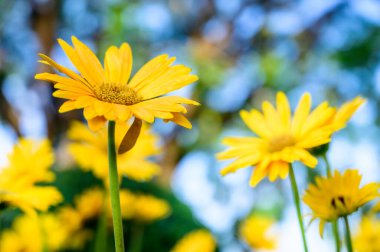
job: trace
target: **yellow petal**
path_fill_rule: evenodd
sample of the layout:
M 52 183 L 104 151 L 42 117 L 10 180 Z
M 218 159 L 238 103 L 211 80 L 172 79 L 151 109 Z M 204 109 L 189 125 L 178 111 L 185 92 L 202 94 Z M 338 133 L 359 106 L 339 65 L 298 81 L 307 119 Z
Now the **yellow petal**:
M 94 92 L 93 91 L 88 85 L 88 83 L 85 83 L 81 81 L 65 77 L 60 75 L 48 73 L 41 73 L 35 75 L 35 78 L 39 80 L 49 81 L 52 82 L 59 83 L 72 87 L 73 87 L 84 90 L 82 91 L 89 94 L 89 95 L 93 95 Z
M 321 220 L 320 219 L 319 228 L 319 233 L 321 238 L 323 238 L 324 231 L 325 221 Z
M 101 85 L 103 81 L 97 78 L 97 76 L 93 74 L 92 70 L 87 64 L 85 61 L 83 61 L 81 57 L 76 50 L 63 40 L 58 38 L 58 42 L 64 51 L 67 56 L 74 65 L 85 79 L 88 80 L 89 84 L 92 86 L 96 86 Z
M 229 173 L 235 172 L 237 170 L 241 168 L 245 168 L 246 167 L 255 165 L 259 160 L 261 156 L 257 153 L 255 153 L 245 156 L 241 156 L 221 170 L 220 172 L 223 176 Z
M 165 55 L 160 55 L 154 58 L 144 65 L 133 77 L 128 85 L 135 90 L 138 91 L 144 86 L 143 82 L 147 80 L 150 77 L 154 77 L 161 73 L 165 70 L 167 69 L 168 65 L 174 62 L 175 58 L 171 58 L 170 61 L 168 55 L 164 54 Z
M 149 123 L 153 123 L 154 121 L 154 117 L 152 113 L 139 103 L 131 106 L 130 107 L 130 108 L 133 114 L 137 117 Z
M 128 81 L 129 80 L 132 69 L 133 62 L 132 51 L 128 43 L 123 43 L 119 50 L 119 56 L 121 63 L 121 74 L 120 81 L 122 84 L 126 84 Z
M 255 133 L 262 138 L 269 139 L 271 138 L 273 134 L 272 133 L 269 128 L 264 118 L 257 110 L 253 110 L 249 112 L 242 110 L 241 112 L 240 110 L 240 115 L 243 120 L 248 127 Z
M 191 123 L 183 114 L 179 113 L 172 113 L 173 117 L 173 118 L 167 120 L 169 120 L 179 125 L 188 129 L 190 129 L 192 128 L 192 124 Z
M 291 111 L 289 103 L 285 93 L 282 92 L 278 92 L 277 95 L 276 100 L 277 106 L 277 110 L 281 118 L 282 123 L 284 128 L 289 128 L 290 124 L 291 116 Z
M 347 102 L 341 106 L 338 110 L 334 118 L 335 130 L 337 130 L 341 129 L 345 127 L 347 122 L 361 105 L 365 103 L 365 99 L 359 96 L 357 97 L 351 101 Z
M 76 109 L 75 102 L 76 101 L 67 101 L 65 102 L 61 105 L 59 109 L 59 113 L 62 113 L 66 112 Z
M 121 72 L 121 64 L 120 60 L 118 56 L 118 49 L 116 46 L 112 46 L 107 49 L 107 50 L 105 54 L 104 64 L 105 70 L 105 75 L 107 83 L 124 84 L 120 82 Z
M 75 80 L 82 81 L 80 82 L 87 83 L 87 81 L 73 71 L 57 63 L 46 55 L 40 53 L 39 56 L 45 60 L 41 62 L 48 65 L 50 65 L 55 68 L 60 72 L 66 75 Z M 37 78 L 41 76 L 42 75 L 37 74 L 36 77 Z
M 260 181 L 266 177 L 268 173 L 267 168 L 269 164 L 269 159 L 265 159 L 259 163 L 254 170 L 252 175 L 250 179 L 249 185 L 252 187 L 256 187 Z
M 93 131 L 98 131 L 104 127 L 106 122 L 106 119 L 102 116 L 98 116 L 88 120 L 88 124 L 89 128 Z
M 292 123 L 292 133 L 294 136 L 298 136 L 301 130 L 302 126 L 303 126 L 311 108 L 311 96 L 309 93 L 305 93 L 301 98 L 297 106 Z
M 87 68 L 89 68 L 91 72 L 92 77 L 96 80 L 97 81 L 95 82 L 100 84 L 104 82 L 104 73 L 103 68 L 101 64 L 95 54 L 83 43 L 74 36 L 72 36 L 72 41 L 76 51 L 78 55 L 85 64 L 87 64 Z

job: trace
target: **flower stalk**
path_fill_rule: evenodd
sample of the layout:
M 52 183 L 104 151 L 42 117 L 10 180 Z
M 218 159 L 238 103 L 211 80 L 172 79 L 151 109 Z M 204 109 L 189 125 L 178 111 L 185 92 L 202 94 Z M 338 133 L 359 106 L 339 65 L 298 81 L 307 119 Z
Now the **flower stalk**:
M 336 248 L 336 252 L 340 252 L 340 237 L 338 225 L 338 221 L 336 220 L 334 221 L 332 221 L 332 229 L 335 242 Z M 326 152 L 324 152 L 322 156 L 323 160 L 324 160 L 326 169 L 326 173 L 327 177 L 331 177 L 331 166 L 328 160 Z
M 351 237 L 350 229 L 347 215 L 346 215 L 342 218 L 344 218 L 345 228 L 346 243 L 347 249 L 348 252 L 353 252 L 353 249 Z
M 340 238 L 338 225 L 338 221 L 336 220 L 332 222 L 332 226 L 333 234 L 335 242 L 336 248 L 336 252 L 340 252 Z
M 141 224 L 137 223 L 135 223 L 135 224 L 132 231 L 132 236 L 131 243 L 130 247 L 128 251 L 131 252 L 141 252 L 142 250 L 143 240 L 144 232 L 144 228 Z
M 96 230 L 94 248 L 93 252 L 103 252 L 107 250 L 107 215 L 105 209 L 103 209 L 103 210 L 98 218 L 97 228 Z
M 303 243 L 304 251 L 307 252 L 308 252 L 308 248 L 307 243 L 305 232 L 304 223 L 303 224 L 302 214 L 300 202 L 299 193 L 296 181 L 292 164 L 290 164 L 290 168 L 289 170 L 291 185 L 294 201 L 296 207 L 298 220 L 301 231 Z
M 113 224 L 114 231 L 115 245 L 115 252 L 124 252 L 124 242 L 122 221 L 120 204 L 119 185 L 117 167 L 117 161 L 115 141 L 115 121 L 109 121 L 108 126 L 108 148 L 109 170 L 109 182 L 111 204 Z
M 331 167 L 329 161 L 328 161 L 326 153 L 325 152 L 322 156 L 323 159 L 325 163 L 326 169 L 327 177 L 331 177 Z

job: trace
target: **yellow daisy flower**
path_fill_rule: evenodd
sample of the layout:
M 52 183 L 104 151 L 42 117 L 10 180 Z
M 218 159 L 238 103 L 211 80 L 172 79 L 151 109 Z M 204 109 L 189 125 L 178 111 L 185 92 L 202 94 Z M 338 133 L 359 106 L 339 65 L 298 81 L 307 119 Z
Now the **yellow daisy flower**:
M 108 175 L 107 130 L 104 128 L 97 132 L 92 132 L 83 124 L 79 122 L 73 122 L 68 132 L 68 139 L 72 141 L 68 144 L 68 150 L 82 169 L 92 171 L 96 177 L 103 179 L 108 184 Z M 157 147 L 158 137 L 152 133 L 147 125 L 143 124 L 139 137 L 134 147 L 129 151 L 123 154 L 118 154 L 117 159 L 117 164 L 119 173 L 131 179 L 139 181 L 146 181 L 151 179 L 160 173 L 160 167 L 147 159 L 159 153 L 159 148 Z M 120 144 L 124 136 L 129 129 L 130 124 L 116 124 L 115 139 L 117 149 Z
M 375 252 L 380 251 L 380 220 L 378 219 L 374 216 L 364 216 L 361 221 L 358 232 L 357 233 L 353 238 L 354 242 L 353 243 L 355 251 L 360 252 Z
M 136 221 L 147 223 L 148 222 L 153 222 L 164 218 L 168 216 L 171 212 L 171 208 L 169 204 L 164 200 L 155 197 L 150 195 L 137 194 L 134 202 L 133 207 L 135 210 L 134 216 L 133 216 Z
M 84 44 L 75 37 L 72 37 L 73 46 L 58 38 L 58 42 L 79 73 L 79 74 L 57 63 L 47 56 L 40 53 L 41 62 L 51 66 L 66 76 L 47 73 L 36 74 L 36 79 L 52 82 L 57 90 L 52 95 L 58 98 L 67 99 L 59 109 L 61 113 L 77 109 L 84 108 L 84 116 L 92 130 L 98 130 L 103 127 L 107 120 L 123 123 L 134 117 L 152 123 L 156 117 L 170 121 L 187 128 L 191 128 L 191 123 L 182 115 L 187 112 L 183 104 L 200 105 L 196 102 L 179 96 L 163 96 L 170 92 L 181 88 L 198 80 L 197 76 L 190 74 L 191 69 L 183 65 L 172 65 L 176 58 L 165 55 L 157 56 L 146 64 L 130 79 L 132 68 L 132 53 L 129 44 L 123 43 L 119 48 L 112 46 L 105 52 L 104 67 L 92 51 Z
M 94 220 L 98 219 L 102 212 L 104 207 L 105 198 L 105 194 L 103 190 L 99 188 L 95 187 L 95 188 L 88 189 L 80 195 L 75 197 L 74 202 L 74 207 L 66 206 L 59 209 L 57 215 L 59 219 L 63 225 L 61 228 L 67 232 L 69 239 L 65 240 L 64 245 L 65 248 L 82 249 L 88 240 L 93 237 L 93 230 L 85 228 L 85 224 L 90 220 Z
M 171 251 L 172 252 L 214 252 L 216 249 L 216 244 L 215 240 L 211 234 L 206 230 L 196 230 L 187 234 L 178 242 L 177 243 Z
M 268 232 L 273 225 L 275 221 L 271 218 L 255 215 L 251 215 L 242 222 L 239 229 L 239 234 L 240 238 L 248 244 L 251 249 L 258 250 L 262 249 L 265 250 L 274 250 L 276 247 L 276 241 L 275 237 L 271 236 Z
M 133 193 L 123 188 L 120 192 L 121 214 L 124 219 L 132 219 L 138 222 L 148 223 L 156 221 L 164 218 L 168 216 L 171 212 L 171 208 L 167 201 L 157 198 L 151 195 L 143 194 L 139 194 Z
M 68 235 L 62 227 L 63 223 L 60 222 L 57 217 L 51 214 L 45 214 L 36 218 L 26 215 L 17 218 L 14 222 L 11 229 L 9 229 L 3 232 L 0 237 L 0 251 L 13 252 L 40 252 L 45 250 L 50 251 L 57 251 L 61 249 L 65 241 L 68 237 Z
M 0 169 L 0 202 L 17 207 L 29 214 L 36 215 L 36 210 L 47 211 L 50 206 L 58 204 L 62 199 L 60 192 L 54 186 L 47 186 L 37 185 L 37 183 L 46 182 L 52 182 L 54 179 L 54 174 L 49 170 L 54 161 L 54 155 L 48 140 L 38 142 L 27 139 L 21 139 L 18 144 L 14 147 L 13 151 L 9 156 L 9 164 L 7 167 Z
M 361 177 L 357 170 L 346 170 L 342 175 L 339 171 L 335 171 L 333 175 L 329 178 L 323 177 L 317 177 L 315 185 L 311 183 L 308 187 L 303 198 L 304 203 L 310 207 L 312 211 L 313 219 L 320 219 L 320 233 L 322 237 L 325 222 L 330 222 L 336 220 L 340 217 L 346 216 L 358 210 L 358 208 L 379 196 L 379 191 L 378 193 L 379 185 L 376 183 L 371 183 L 360 188 Z
M 255 186 L 267 175 L 270 181 L 274 181 L 279 177 L 284 179 L 288 176 L 289 170 L 289 163 L 300 161 L 307 166 L 313 168 L 317 165 L 318 161 L 308 150 L 312 148 L 329 142 L 333 129 L 331 122 L 335 114 L 335 109 L 330 107 L 325 101 L 311 112 L 311 96 L 308 92 L 303 95 L 292 117 L 288 100 L 286 96 L 282 91 L 277 94 L 277 103 L 275 108 L 271 103 L 266 101 L 262 103 L 263 114 L 255 109 L 248 111 L 242 110 L 240 114 L 244 122 L 253 132 L 257 134 L 257 137 L 227 137 L 222 142 L 231 148 L 217 155 L 218 159 L 222 160 L 235 158 L 236 160 L 223 169 L 220 174 L 225 175 L 248 166 L 256 166 L 250 180 L 250 185 Z
M 77 197 L 76 197 L 74 201 L 76 208 L 82 219 L 88 219 L 97 218 L 103 210 L 103 207 L 105 199 L 105 195 L 104 191 L 99 188 L 93 188 L 87 190 Z

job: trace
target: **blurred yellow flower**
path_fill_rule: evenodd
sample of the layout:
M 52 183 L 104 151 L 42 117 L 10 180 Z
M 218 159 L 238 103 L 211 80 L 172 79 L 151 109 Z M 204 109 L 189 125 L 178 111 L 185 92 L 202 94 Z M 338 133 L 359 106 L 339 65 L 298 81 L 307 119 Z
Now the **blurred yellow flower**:
M 335 109 L 329 107 L 327 102 L 322 103 L 315 109 L 311 112 L 311 95 L 307 93 L 303 95 L 292 118 L 288 100 L 286 96 L 283 92 L 277 93 L 277 104 L 276 109 L 271 103 L 264 101 L 262 105 L 263 113 L 255 109 L 248 111 L 242 110 L 240 114 L 245 124 L 259 137 L 229 137 L 224 139 L 223 143 L 231 147 L 231 148 L 217 155 L 218 159 L 222 160 L 235 158 L 236 160 L 230 164 L 221 171 L 222 176 L 248 166 L 256 166 L 250 180 L 250 186 L 256 186 L 267 175 L 270 181 L 274 181 L 279 177 L 284 179 L 288 176 L 289 170 L 289 163 L 296 161 L 300 161 L 309 167 L 314 168 L 318 162 L 316 158 L 309 153 L 308 149 L 324 144 L 329 142 L 332 132 L 332 128 L 330 124 L 335 114 Z
M 60 209 L 59 214 L 60 219 L 65 225 L 61 228 L 65 229 L 71 238 L 65 242 L 65 248 L 71 248 L 78 249 L 83 248 L 85 244 L 94 234 L 86 225 L 90 220 L 99 220 L 101 215 L 105 214 L 109 222 L 109 226 L 112 226 L 111 206 L 108 194 L 105 194 L 103 190 L 99 188 L 92 188 L 87 190 L 75 198 L 74 203 L 74 207 L 65 207 Z M 122 218 L 125 219 L 132 220 L 141 224 L 149 224 L 152 222 L 157 221 L 168 216 L 171 210 L 170 205 L 165 201 L 149 195 L 139 194 L 133 193 L 123 188 L 120 192 L 120 201 Z
M 251 249 L 258 250 L 262 249 L 267 250 L 272 250 L 276 248 L 276 238 L 270 235 L 268 232 L 275 222 L 272 218 L 255 215 L 251 215 L 242 222 L 239 229 L 239 234 L 240 238 L 248 244 Z
M 1 234 L 0 241 L 0 251 L 13 252 L 30 252 L 53 251 L 57 251 L 62 248 L 64 242 L 68 237 L 68 235 L 62 227 L 62 223 L 52 214 L 45 214 L 36 218 L 26 215 L 17 218 L 14 222 L 11 229 L 5 231 Z
M 135 210 L 134 216 L 133 216 L 135 220 L 142 222 L 152 222 L 164 218 L 168 216 L 171 210 L 170 206 L 165 200 L 159 199 L 151 195 L 137 194 L 133 206 Z
M 361 97 L 357 97 L 351 101 L 344 104 L 337 110 L 324 101 L 311 112 L 311 94 L 305 93 L 300 100 L 292 117 L 290 106 L 286 95 L 282 92 L 277 92 L 276 107 L 267 101 L 263 102 L 262 106 L 263 114 L 255 109 L 248 111 L 243 110 L 239 113 L 245 123 L 258 137 L 228 137 L 223 140 L 223 143 L 231 148 L 217 155 L 218 160 L 236 159 L 221 171 L 222 176 L 248 166 L 256 166 L 250 180 L 250 185 L 255 186 L 263 179 L 267 176 L 272 183 L 279 177 L 284 179 L 288 176 L 289 168 L 289 163 L 299 161 L 311 168 L 314 168 L 318 162 L 317 158 L 312 155 L 309 150 L 327 143 L 331 140 L 331 135 L 345 126 L 350 117 L 365 100 Z
M 57 213 L 58 218 L 62 224 L 61 229 L 65 231 L 68 235 L 69 239 L 65 240 L 64 245 L 65 248 L 78 249 L 82 249 L 84 246 L 86 241 L 93 236 L 93 231 L 85 227 L 86 222 L 90 220 L 95 220 L 99 218 L 103 211 L 106 200 L 104 191 L 101 188 L 95 187 L 86 190 L 81 194 L 75 197 L 74 202 L 74 207 L 66 206 L 60 208 Z
M 177 243 L 171 251 L 172 252 L 214 252 L 216 249 L 216 244 L 215 240 L 211 234 L 206 230 L 196 230 L 187 234 L 179 241 Z
M 73 122 L 68 132 L 68 137 L 71 141 L 68 147 L 70 153 L 83 170 L 90 170 L 94 173 L 96 177 L 100 178 L 108 182 L 108 166 L 107 137 L 107 132 L 105 128 L 97 132 L 90 131 L 83 123 L 77 122 Z M 139 181 L 147 181 L 160 173 L 160 167 L 147 159 L 159 153 L 159 148 L 157 147 L 158 137 L 150 131 L 150 127 L 143 123 L 136 145 L 129 151 L 123 154 L 118 154 L 117 159 L 117 164 L 119 173 L 131 179 Z M 115 140 L 117 149 L 130 126 L 129 124 L 116 124 Z
M 85 246 L 86 241 L 93 237 L 92 230 L 88 229 L 84 227 L 86 219 L 84 219 L 77 209 L 70 207 L 66 206 L 59 209 L 57 213 L 57 217 L 62 224 L 61 229 L 67 233 L 67 238 L 63 244 L 63 248 L 66 248 L 80 250 Z
M 106 52 L 104 62 L 104 68 L 94 53 L 84 44 L 75 37 L 72 37 L 73 47 L 59 38 L 58 42 L 79 73 L 79 74 L 57 63 L 47 56 L 40 53 L 41 60 L 40 62 L 51 66 L 67 76 L 45 73 L 37 74 L 34 78 L 55 83 L 54 87 L 58 90 L 53 93 L 53 96 L 68 100 L 58 109 L 61 113 L 77 109 L 84 108 L 84 115 L 92 130 L 98 130 L 103 127 L 106 121 L 110 120 L 122 123 L 128 121 L 131 117 L 136 117 L 151 123 L 157 118 L 168 120 L 187 128 L 191 128 L 191 124 L 184 115 L 187 111 L 183 104 L 200 105 L 196 102 L 179 96 L 162 96 L 168 93 L 188 85 L 198 80 L 197 76 L 190 74 L 191 69 L 183 65 L 171 66 L 175 60 L 175 56 L 170 58 L 166 55 L 159 55 L 147 63 L 130 79 L 132 68 L 132 53 L 129 44 L 124 43 L 118 48 L 112 45 Z
M 144 194 L 140 194 L 132 193 L 125 189 L 120 190 L 120 200 L 122 215 L 123 219 L 132 219 L 136 221 L 146 223 L 153 222 L 166 217 L 170 214 L 171 210 L 170 205 L 164 200 L 155 197 L 151 195 Z
M 102 189 L 98 188 L 93 188 L 87 190 L 77 197 L 74 200 L 76 208 L 82 219 L 88 219 L 97 218 L 103 210 L 104 209 L 105 195 L 104 191 Z
M 355 251 L 360 252 L 376 252 L 380 251 L 380 220 L 378 219 L 374 216 L 364 216 L 361 221 L 358 232 L 357 233 L 354 237 L 353 239 L 354 247 Z
M 75 209 L 71 207 L 67 206 L 60 208 L 57 213 L 58 218 L 65 224 L 64 228 L 69 232 L 67 233 L 72 233 L 80 229 L 82 225 L 83 220 L 83 216 Z
M 39 141 L 35 141 L 28 139 L 20 139 L 19 143 L 15 145 L 13 151 L 9 156 L 9 164 L 0 170 L 0 202 L 17 207 L 29 214 L 36 215 L 36 210 L 47 211 L 50 206 L 58 204 L 62 199 L 60 192 L 53 186 L 36 185 L 42 182 L 52 182 L 54 179 L 54 174 L 49 170 L 54 161 L 54 155 L 48 140 Z
M 313 219 L 320 219 L 320 234 L 323 235 L 324 226 L 325 222 L 329 222 L 337 219 L 337 218 L 346 216 L 358 210 L 358 208 L 370 201 L 379 196 L 379 191 L 378 193 L 379 185 L 376 183 L 371 183 L 360 188 L 361 177 L 357 170 L 347 170 L 342 174 L 338 171 L 334 172 L 333 176 L 328 178 L 324 177 L 316 177 L 316 184 L 310 184 L 305 193 L 303 200 L 312 210 Z

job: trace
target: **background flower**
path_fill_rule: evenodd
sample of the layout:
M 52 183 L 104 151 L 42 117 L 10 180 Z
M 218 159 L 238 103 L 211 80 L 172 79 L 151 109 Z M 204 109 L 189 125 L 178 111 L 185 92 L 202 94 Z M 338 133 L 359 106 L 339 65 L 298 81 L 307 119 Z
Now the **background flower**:
M 360 224 L 359 229 L 355 236 L 354 237 L 354 245 L 355 251 L 362 252 L 376 251 L 379 250 L 380 246 L 379 231 L 380 233 L 380 220 L 378 219 L 374 216 L 364 216 L 361 221 Z
M 214 239 L 210 233 L 208 231 L 204 230 L 195 230 L 185 235 L 175 246 L 171 251 L 172 252 L 191 252 L 189 251 L 196 252 L 211 252 L 215 251 L 215 243 Z
M 82 169 L 92 171 L 96 177 L 103 179 L 108 184 L 108 164 L 107 141 L 107 130 L 105 128 L 98 132 L 93 132 L 89 130 L 87 126 L 79 122 L 73 122 L 68 132 L 68 137 L 71 141 L 67 147 L 70 153 Z M 142 128 L 136 144 L 129 152 L 123 154 L 119 154 L 117 158 L 118 166 L 118 170 L 120 174 L 134 180 L 141 181 L 146 181 L 151 179 L 160 173 L 160 167 L 149 159 L 160 153 L 158 145 L 158 137 L 151 131 L 149 126 L 145 125 Z M 123 138 L 130 126 L 129 124 L 117 124 L 116 128 L 115 139 L 118 148 Z
M 317 159 L 308 152 L 308 149 L 329 143 L 332 130 L 329 123 L 334 116 L 335 110 L 327 105 L 327 103 L 323 103 L 311 112 L 311 96 L 308 92 L 302 96 L 296 109 L 292 117 L 288 99 L 284 93 L 280 92 L 277 95 L 276 108 L 266 100 L 262 105 L 263 114 L 253 108 L 250 112 L 244 110 L 240 112 L 242 118 L 245 123 L 258 137 L 229 137 L 224 140 L 224 144 L 232 147 L 224 152 L 217 154 L 219 159 L 228 159 L 235 158 L 236 160 L 230 164 L 221 171 L 223 176 L 238 169 L 250 166 L 256 166 L 250 180 L 250 185 L 255 186 L 264 178 L 268 176 L 269 180 L 273 182 L 279 177 L 284 179 L 288 176 L 290 164 L 296 161 L 300 161 L 307 166 L 313 168 L 318 164 Z
M 9 165 L 4 168 L 0 172 L 0 203 L 17 207 L 31 215 L 36 215 L 36 210 L 47 211 L 50 206 L 58 204 L 62 201 L 61 193 L 53 186 L 40 185 L 41 183 L 52 182 L 55 177 L 50 168 L 54 161 L 53 152 L 48 140 L 39 141 L 35 141 L 28 139 L 20 139 L 19 143 L 15 145 L 13 151 L 9 156 Z
M 276 238 L 270 234 L 270 229 L 273 227 L 274 221 L 273 219 L 268 217 L 256 215 L 252 214 L 245 219 L 243 221 L 240 225 L 239 231 L 240 237 L 245 243 L 247 243 L 250 248 L 254 250 L 272 250 L 276 248 Z
M 344 216 L 349 215 L 354 212 L 360 207 L 379 196 L 379 183 L 369 183 L 360 188 L 360 183 L 362 177 L 357 170 L 346 170 L 342 175 L 339 171 L 335 171 L 331 178 L 321 177 L 317 177 L 315 185 L 314 184 L 310 184 L 304 195 L 303 200 L 312 210 L 313 219 L 320 219 L 320 233 L 322 237 L 325 222 L 330 222 Z

